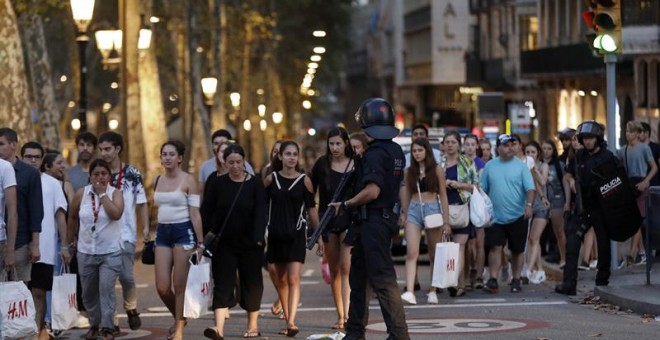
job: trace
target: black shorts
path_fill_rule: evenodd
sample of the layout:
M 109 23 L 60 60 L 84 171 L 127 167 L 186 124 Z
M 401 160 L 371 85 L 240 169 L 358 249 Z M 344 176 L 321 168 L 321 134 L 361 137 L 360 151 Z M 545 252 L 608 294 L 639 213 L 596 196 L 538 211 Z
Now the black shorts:
M 528 235 L 528 220 L 523 216 L 513 222 L 508 224 L 494 224 L 490 227 L 485 229 L 485 247 L 490 248 L 497 246 L 503 246 L 508 243 L 508 247 L 512 253 L 517 254 L 524 253 Z
M 30 289 L 34 288 L 41 289 L 47 291 L 51 291 L 53 284 L 54 266 L 49 264 L 41 263 L 33 263 L 31 270 L 31 280 L 28 285 Z

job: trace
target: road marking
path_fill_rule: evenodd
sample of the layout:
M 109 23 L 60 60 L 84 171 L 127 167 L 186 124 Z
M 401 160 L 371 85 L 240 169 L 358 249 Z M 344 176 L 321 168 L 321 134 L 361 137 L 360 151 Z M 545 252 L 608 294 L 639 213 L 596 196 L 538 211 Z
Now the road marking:
M 314 274 L 315 270 L 313 269 L 308 269 L 304 270 L 304 271 L 301 276 L 304 277 L 310 277 Z
M 501 319 L 471 318 L 438 318 L 434 319 L 411 319 L 407 320 L 408 332 L 412 334 L 426 334 L 451 333 L 455 334 L 470 333 L 499 332 L 547 327 L 549 324 L 543 321 L 531 320 Z M 384 322 L 379 322 L 368 325 L 367 329 L 371 331 L 382 332 L 386 332 L 387 328 Z
M 463 308 L 470 307 L 470 308 L 493 307 L 510 307 L 533 306 L 542 306 L 563 305 L 568 304 L 568 301 L 530 301 L 528 302 L 502 302 L 468 303 L 457 303 L 441 305 L 424 305 L 404 306 L 404 309 L 440 309 Z M 319 312 L 336 311 L 336 307 L 309 307 L 305 308 L 299 308 L 297 312 Z M 162 317 L 164 316 L 171 317 L 170 312 L 151 312 L 149 313 L 141 313 L 140 317 Z M 245 311 L 238 309 L 233 311 L 230 310 L 230 314 L 245 314 Z M 270 313 L 270 305 L 266 305 L 267 308 L 260 309 L 260 313 Z M 368 308 L 371 310 L 380 310 L 380 306 L 376 305 L 372 305 Z M 118 314 L 118 318 L 126 318 L 125 314 Z M 206 311 L 202 315 L 213 314 L 209 311 Z M 150 311 L 156 307 L 146 309 Z
M 303 285 L 315 285 L 320 284 L 320 281 L 302 281 L 301 279 L 300 284 Z
M 136 288 L 148 288 L 149 286 L 149 284 L 136 284 Z M 116 284 L 115 287 L 116 289 L 121 288 L 121 285 L 120 284 Z

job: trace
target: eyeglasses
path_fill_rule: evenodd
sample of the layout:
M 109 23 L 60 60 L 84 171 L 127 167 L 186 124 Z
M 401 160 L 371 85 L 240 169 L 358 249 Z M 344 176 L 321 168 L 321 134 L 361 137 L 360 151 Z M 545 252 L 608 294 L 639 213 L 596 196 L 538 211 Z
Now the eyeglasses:
M 30 160 L 37 160 L 42 158 L 42 156 L 40 155 L 25 155 L 24 154 L 23 159 Z

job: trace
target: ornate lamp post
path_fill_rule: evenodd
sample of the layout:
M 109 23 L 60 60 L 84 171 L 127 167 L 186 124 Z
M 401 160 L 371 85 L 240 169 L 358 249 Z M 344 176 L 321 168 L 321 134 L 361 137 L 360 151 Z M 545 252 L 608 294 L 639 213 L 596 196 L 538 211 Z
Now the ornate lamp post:
M 203 92 L 205 99 L 205 106 L 206 106 L 209 118 L 209 124 L 212 120 L 212 110 L 214 103 L 214 97 L 216 93 L 218 80 L 214 77 L 206 77 L 201 79 L 202 92 Z
M 90 38 L 87 35 L 87 29 L 92 18 L 95 0 L 70 0 L 73 18 L 79 31 L 79 34 L 76 40 L 78 45 L 80 64 L 80 85 L 79 96 L 78 113 L 77 118 L 80 122 L 74 125 L 80 125 L 80 131 L 83 132 L 87 130 L 87 121 L 86 117 L 87 105 L 86 80 L 87 69 L 86 66 L 86 48 Z

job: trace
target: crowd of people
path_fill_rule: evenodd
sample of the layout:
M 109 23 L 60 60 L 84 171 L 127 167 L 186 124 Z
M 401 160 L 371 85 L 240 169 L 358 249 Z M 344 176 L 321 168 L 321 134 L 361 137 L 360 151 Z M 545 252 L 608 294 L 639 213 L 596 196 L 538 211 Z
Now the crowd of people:
M 306 255 L 308 231 L 318 228 L 322 216 L 332 213 L 316 249 L 329 266 L 329 281 L 337 318 L 330 328 L 347 331 L 347 339 L 363 337 L 371 289 L 378 296 L 391 338 L 408 339 L 402 303 L 417 304 L 419 286 L 427 286 L 426 303 L 437 304 L 442 290 L 416 278 L 421 242 L 425 234 L 432 271 L 437 243 L 448 241 L 459 243 L 458 285 L 447 288 L 450 297 L 459 297 L 478 288 L 497 294 L 500 283 L 508 283 L 512 292 L 521 292 L 524 283 L 538 284 L 546 280 L 541 258 L 560 264 L 565 278 L 555 289 L 559 294 L 576 295 L 577 270 L 598 270 L 596 285 L 607 285 L 610 274 L 610 239 L 593 195 L 593 176 L 587 171 L 607 161 L 622 164 L 637 193 L 636 203 L 643 217 L 649 185 L 659 185 L 660 144 L 650 142 L 649 124 L 631 121 L 626 126 L 627 145 L 614 154 L 607 151 L 602 125 L 590 120 L 573 129 L 564 129 L 553 139 L 523 142 L 520 136 L 504 134 L 496 138 L 494 149 L 490 140 L 450 131 L 443 136 L 438 150 L 432 147 L 425 125 L 413 126 L 409 155 L 391 140 L 399 131 L 393 127 L 393 111 L 387 102 L 377 99 L 364 102 L 357 116 L 363 131 L 352 134 L 340 126 L 327 130 L 326 151 L 306 171 L 300 167 L 303 151 L 294 140 L 278 140 L 272 146 L 269 162 L 258 174 L 246 160 L 246 153 L 226 129 L 214 132 L 211 139 L 215 156 L 202 164 L 198 179 L 181 168 L 187 147 L 179 141 L 164 142 L 160 151 L 162 171 L 153 184 L 153 201 L 158 209 L 155 236 L 155 289 L 174 319 L 167 338 L 182 339 L 184 332 L 184 296 L 191 257 L 210 256 L 214 282 L 212 305 L 215 323 L 203 332 L 208 339 L 223 339 L 228 310 L 237 304 L 247 312 L 246 339 L 261 336 L 258 319 L 264 287 L 262 269 L 267 270 L 278 296 L 270 311 L 285 322 L 279 334 L 292 337 L 300 332 L 295 319 L 301 298 L 300 278 Z M 145 243 L 151 239 L 147 194 L 139 169 L 120 161 L 125 142 L 120 134 L 107 131 L 98 137 L 86 131 L 76 137 L 78 163 L 69 169 L 60 152 L 45 149 L 35 141 L 24 143 L 17 158 L 18 134 L 8 128 L 0 128 L 0 261 L 10 280 L 24 281 L 33 293 L 39 339 L 48 339 L 49 297 L 54 278 L 65 266 L 78 275 L 78 306 L 90 324 L 85 339 L 113 339 L 118 333 L 115 282 L 120 281 L 129 328 L 141 328 L 134 274 L 134 262 L 140 225 Z M 492 227 L 476 228 L 467 217 L 471 194 L 480 188 L 491 198 L 494 213 Z M 389 249 L 389 239 L 399 231 L 403 227 L 407 245 L 403 293 L 398 288 Z M 639 231 L 632 239 L 629 254 L 619 253 L 619 266 L 644 263 L 646 254 Z M 444 221 L 436 223 L 428 216 L 442 214 Z M 582 219 L 580 223 L 569 223 L 572 215 Z M 347 190 L 336 191 L 348 179 Z

